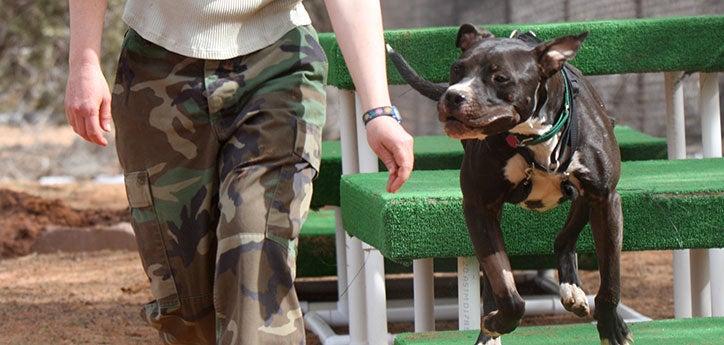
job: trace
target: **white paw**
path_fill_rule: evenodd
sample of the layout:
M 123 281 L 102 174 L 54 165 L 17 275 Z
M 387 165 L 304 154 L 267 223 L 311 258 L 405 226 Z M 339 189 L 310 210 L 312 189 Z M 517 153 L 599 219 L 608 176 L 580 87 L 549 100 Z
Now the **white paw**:
M 632 338 L 629 336 L 627 336 L 623 343 L 620 345 L 631 345 L 633 342 Z M 603 338 L 605 339 L 601 339 L 601 345 L 611 345 L 609 341 L 610 340 Z
M 585 292 L 581 288 L 574 284 L 566 283 L 562 283 L 559 288 L 559 292 L 562 304 L 566 310 L 570 311 L 580 317 L 588 316 L 590 312 Z
M 502 339 L 498 337 L 496 338 L 491 338 L 484 343 L 483 345 L 501 345 L 501 341 L 499 340 Z

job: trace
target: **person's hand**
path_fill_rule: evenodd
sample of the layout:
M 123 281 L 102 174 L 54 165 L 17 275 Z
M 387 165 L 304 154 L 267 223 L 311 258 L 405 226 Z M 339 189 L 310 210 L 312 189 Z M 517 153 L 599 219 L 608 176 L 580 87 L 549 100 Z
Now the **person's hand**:
M 66 90 L 65 107 L 66 116 L 69 124 L 79 136 L 88 141 L 105 147 L 108 142 L 104 137 L 102 131 L 109 132 L 111 121 L 111 96 L 107 82 L 98 64 L 84 64 L 70 69 Z
M 403 129 L 401 125 L 391 117 L 387 116 L 381 116 L 370 121 L 366 126 L 367 139 L 370 146 L 389 171 L 389 177 L 387 187 L 387 191 L 393 193 L 397 191 L 405 182 L 409 177 L 412 170 L 414 161 L 413 148 L 413 139 L 411 135 Z

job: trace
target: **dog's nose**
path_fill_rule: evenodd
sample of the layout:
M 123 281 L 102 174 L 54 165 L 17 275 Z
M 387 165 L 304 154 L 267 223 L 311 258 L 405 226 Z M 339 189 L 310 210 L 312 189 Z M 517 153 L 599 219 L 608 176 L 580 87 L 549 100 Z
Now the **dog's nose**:
M 465 95 L 462 94 L 456 91 L 448 91 L 447 93 L 446 91 L 445 99 L 447 103 L 450 107 L 456 108 L 460 106 L 466 99 Z

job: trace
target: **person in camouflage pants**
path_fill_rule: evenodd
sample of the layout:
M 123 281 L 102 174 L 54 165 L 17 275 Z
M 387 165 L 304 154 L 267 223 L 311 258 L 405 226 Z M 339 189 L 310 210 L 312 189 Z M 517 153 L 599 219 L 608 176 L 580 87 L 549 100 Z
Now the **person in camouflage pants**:
M 301 26 L 290 31 L 274 44 L 254 53 L 226 60 L 203 60 L 175 54 L 142 38 L 131 29 L 126 35 L 112 92 L 112 112 L 117 134 L 117 150 L 123 170 L 134 229 L 144 269 L 150 280 L 154 301 L 142 307 L 142 317 L 158 331 L 166 344 L 304 344 L 304 328 L 302 314 L 294 288 L 297 235 L 308 211 L 314 179 L 319 169 L 321 132 L 325 117 L 325 98 L 326 58 L 312 26 Z

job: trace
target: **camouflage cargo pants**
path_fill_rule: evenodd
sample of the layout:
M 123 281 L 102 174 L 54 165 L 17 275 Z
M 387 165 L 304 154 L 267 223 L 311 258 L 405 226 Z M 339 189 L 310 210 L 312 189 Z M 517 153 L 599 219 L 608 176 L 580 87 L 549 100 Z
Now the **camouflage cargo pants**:
M 295 28 L 273 45 L 251 54 L 227 60 L 204 60 L 185 57 L 168 51 L 145 40 L 131 30 L 125 38 L 113 91 L 112 112 L 117 133 L 117 149 L 125 175 L 126 188 L 140 254 L 155 300 L 142 307 L 142 318 L 158 330 L 165 344 L 304 344 L 304 328 L 301 311 L 293 286 L 295 273 L 296 239 L 309 207 L 313 180 L 319 167 L 321 131 L 324 122 L 326 61 L 313 27 Z

